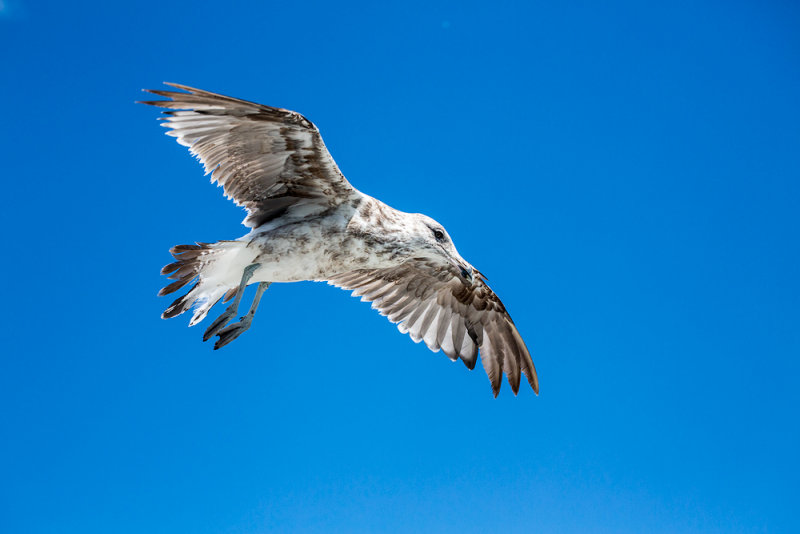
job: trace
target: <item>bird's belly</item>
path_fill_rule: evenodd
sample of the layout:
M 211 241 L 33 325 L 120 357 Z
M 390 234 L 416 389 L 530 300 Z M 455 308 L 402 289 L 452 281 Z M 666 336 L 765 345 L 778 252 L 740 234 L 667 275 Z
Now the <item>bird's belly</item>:
M 262 265 L 254 272 L 252 281 L 287 282 L 310 280 L 326 280 L 335 275 L 361 268 L 377 268 L 381 262 L 367 244 L 360 239 L 345 232 L 319 228 L 300 227 L 291 229 L 283 229 L 254 236 L 248 246 L 257 249 L 258 253 L 254 261 Z

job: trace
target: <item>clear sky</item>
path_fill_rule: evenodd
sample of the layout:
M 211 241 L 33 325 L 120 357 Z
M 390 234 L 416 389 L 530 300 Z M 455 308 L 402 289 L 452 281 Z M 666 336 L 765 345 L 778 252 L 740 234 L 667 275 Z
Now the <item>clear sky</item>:
M 11 533 L 211 533 L 318 532 L 779 533 L 800 531 L 800 431 L 798 427 L 800 357 L 800 10 L 794 2 L 403 2 L 396 5 L 294 2 L 43 2 L 3 0 L 0 4 L 0 148 L 4 188 L 0 203 L 4 333 L 0 359 L 0 531 Z M 204 326 L 188 329 L 186 316 L 164 322 L 158 317 L 170 300 L 156 297 L 172 244 L 238 238 L 243 214 L 203 177 L 200 166 L 157 125 L 157 110 L 132 103 L 164 80 L 178 82 L 299 111 L 315 122 L 344 173 L 357 188 L 402 210 L 425 213 L 444 223 L 463 256 L 488 275 L 529 345 L 539 372 L 540 397 L 524 386 L 516 399 L 506 383 L 495 400 L 485 374 L 416 345 L 366 304 L 324 284 L 273 285 L 265 295 L 252 329 L 220 352 L 201 342 Z

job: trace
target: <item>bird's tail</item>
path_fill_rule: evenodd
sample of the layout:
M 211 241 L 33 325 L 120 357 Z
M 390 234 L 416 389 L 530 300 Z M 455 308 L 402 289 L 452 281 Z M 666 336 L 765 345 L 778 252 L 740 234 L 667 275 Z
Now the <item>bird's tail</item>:
M 242 241 L 222 241 L 215 243 L 198 243 L 194 245 L 179 245 L 172 247 L 170 251 L 176 261 L 162 268 L 161 273 L 174 281 L 159 291 L 159 296 L 166 295 L 177 291 L 196 279 L 195 285 L 184 295 L 175 300 L 162 314 L 162 318 L 167 319 L 177 316 L 194 307 L 194 313 L 190 322 L 191 326 L 203 320 L 209 311 L 220 299 L 229 300 L 236 292 L 242 271 L 239 267 L 240 263 L 248 264 L 248 259 L 242 257 L 247 248 L 247 243 Z M 249 256 L 255 253 L 245 254 Z

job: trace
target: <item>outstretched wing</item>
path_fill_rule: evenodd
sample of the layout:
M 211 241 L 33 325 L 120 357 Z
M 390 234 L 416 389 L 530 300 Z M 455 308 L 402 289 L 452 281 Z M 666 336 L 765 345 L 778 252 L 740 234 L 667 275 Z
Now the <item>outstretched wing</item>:
M 433 352 L 441 350 L 452 360 L 461 359 L 469 369 L 474 368 L 479 353 L 485 370 L 490 380 L 494 395 L 499 393 L 503 371 L 514 393 L 518 392 L 521 374 L 525 374 L 533 390 L 538 394 L 538 381 L 536 371 L 529 352 L 501 301 L 487 285 L 481 276 L 477 276 L 472 284 L 465 283 L 454 269 L 415 260 L 394 268 L 374 270 L 357 270 L 342 274 L 328 281 L 332 285 L 353 291 L 353 295 L 372 302 L 372 306 L 394 323 L 398 323 L 399 330 L 410 335 L 415 342 L 424 341 Z
M 172 130 L 167 133 L 175 138 L 203 163 L 207 175 L 212 172 L 212 181 L 222 185 L 226 196 L 247 209 L 248 215 L 242 224 L 255 228 L 287 212 L 295 212 L 300 216 L 321 212 L 359 195 L 342 174 L 325 146 L 317 128 L 300 114 L 288 110 L 270 107 L 177 84 L 166 84 L 185 91 L 147 90 L 170 100 L 147 101 L 142 103 L 168 109 L 162 125 Z

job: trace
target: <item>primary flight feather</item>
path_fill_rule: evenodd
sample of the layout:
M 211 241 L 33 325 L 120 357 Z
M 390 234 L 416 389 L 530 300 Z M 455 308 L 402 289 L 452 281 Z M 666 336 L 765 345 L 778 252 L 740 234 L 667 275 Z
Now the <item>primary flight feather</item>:
M 530 354 L 501 301 L 487 285 L 484 277 L 460 256 L 445 229 L 427 215 L 403 213 L 353 188 L 342 174 L 324 144 L 317 128 L 300 114 L 177 84 L 166 84 L 182 91 L 148 90 L 167 99 L 142 102 L 165 109 L 162 126 L 200 160 L 213 181 L 222 186 L 226 196 L 248 211 L 243 223 L 252 230 L 237 240 L 174 246 L 171 251 L 176 261 L 161 269 L 173 281 L 158 294 L 171 294 L 195 280 L 193 287 L 165 310 L 162 317 L 171 318 L 193 308 L 192 326 L 202 320 L 219 300 L 234 302 L 207 328 L 203 340 L 218 336 L 214 349 L 224 346 L 249 328 L 264 291 L 274 282 L 325 281 L 361 297 L 416 341 L 423 341 L 434 352 L 441 350 L 452 360 L 460 359 L 472 370 L 479 355 L 496 397 L 499 391 L 503 372 L 516 395 L 523 374 L 537 394 L 539 381 Z M 227 324 L 236 314 L 244 290 L 251 282 L 259 285 L 248 313 L 235 323 Z

